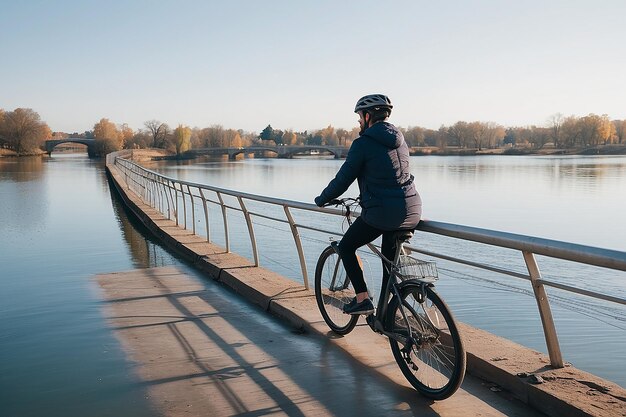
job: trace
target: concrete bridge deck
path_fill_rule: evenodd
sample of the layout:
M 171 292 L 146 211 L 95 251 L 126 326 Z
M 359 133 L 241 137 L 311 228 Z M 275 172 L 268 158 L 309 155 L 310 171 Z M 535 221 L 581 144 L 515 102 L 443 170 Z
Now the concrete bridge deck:
M 265 269 L 251 266 L 250 261 L 230 253 L 179 227 L 126 191 L 123 180 L 115 167 L 108 167 L 116 187 L 126 204 L 148 228 L 168 246 L 186 258 L 207 275 L 236 291 L 265 310 L 282 319 L 293 327 L 319 337 L 327 343 L 344 351 L 358 363 L 370 370 L 383 387 L 397 387 L 382 404 L 396 404 L 388 412 L 395 410 L 445 416 L 498 415 L 539 415 L 543 413 L 553 416 L 626 416 L 626 390 L 613 383 L 571 367 L 555 370 L 550 369 L 547 356 L 464 324 L 461 329 L 468 353 L 468 375 L 460 391 L 448 400 L 431 404 L 411 391 L 392 358 L 386 340 L 362 326 L 345 337 L 332 337 L 320 316 L 312 293 L 296 283 Z M 318 408 L 318 403 L 325 407 L 332 403 L 334 391 L 317 394 L 292 381 L 294 386 L 288 389 L 289 394 L 270 396 L 275 403 L 277 398 L 284 398 L 289 407 L 301 400 L 310 405 L 289 409 L 304 414 L 345 414 L 337 408 Z M 188 300 L 201 310 L 189 310 L 193 315 L 183 321 L 188 325 L 194 324 L 197 328 L 191 331 L 199 335 L 200 345 L 191 345 L 183 338 L 176 342 L 192 350 L 206 349 L 208 324 L 199 323 L 221 317 L 210 304 L 205 307 L 201 296 L 198 301 Z M 299 367 L 299 373 L 311 372 L 322 363 L 323 357 L 303 358 L 308 365 Z M 536 386 L 527 378 L 517 377 L 521 372 L 543 376 L 545 383 Z M 237 343 L 220 341 L 215 348 L 235 352 Z M 237 396 L 248 398 L 244 383 L 235 387 Z M 158 343 L 145 342 L 145 349 L 158 349 Z M 501 402 L 508 397 L 515 397 L 525 404 L 521 407 L 517 401 Z M 360 390 L 359 385 L 346 383 L 346 390 Z M 152 366 L 159 366 L 158 356 L 163 353 L 154 353 Z M 128 320 L 143 313 L 138 310 L 127 315 Z M 112 298 L 129 298 L 121 293 L 112 292 Z M 195 398 L 199 401 L 208 394 L 201 390 Z M 249 385 L 253 393 L 263 389 L 257 385 Z M 265 377 L 275 393 L 277 389 L 275 383 Z M 280 413 L 281 407 L 277 402 L 272 410 Z M 258 371 L 248 368 L 243 371 L 258 375 Z M 499 394 L 492 392 L 494 385 L 503 391 Z M 129 351 L 137 353 L 142 350 L 131 346 Z M 124 285 L 111 291 L 126 291 Z M 243 328 L 228 324 L 241 333 Z M 248 410 L 252 415 L 264 412 Z M 142 338 L 138 336 L 133 339 L 140 343 Z M 165 343 L 165 354 L 170 351 Z M 226 397 L 234 394 L 221 392 Z M 401 394 L 410 390 L 412 395 Z M 269 404 L 265 399 L 258 403 Z M 122 301 L 111 304 L 123 305 Z M 355 398 L 350 404 L 359 402 Z M 168 415 L 179 415 L 177 411 Z
M 371 332 L 367 326 L 360 326 L 346 338 L 335 338 L 326 334 L 325 324 L 318 320 L 312 324 L 316 332 L 299 332 L 220 285 L 203 282 L 192 272 L 170 266 L 97 276 L 97 280 L 103 290 L 106 315 L 126 351 L 136 364 L 136 371 L 147 387 L 149 396 L 157 412 L 164 415 L 213 416 L 246 415 L 278 415 L 301 416 L 309 415 L 366 416 L 399 415 L 442 416 L 544 416 L 506 394 L 490 391 L 492 385 L 468 376 L 460 391 L 447 401 L 433 403 L 418 395 L 407 383 L 394 362 L 386 339 Z M 303 291 L 296 289 L 278 296 L 282 301 L 299 302 Z

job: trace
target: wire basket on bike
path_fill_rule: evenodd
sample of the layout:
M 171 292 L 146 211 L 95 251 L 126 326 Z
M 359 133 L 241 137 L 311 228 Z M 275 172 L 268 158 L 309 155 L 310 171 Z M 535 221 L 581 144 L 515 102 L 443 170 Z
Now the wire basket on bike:
M 397 275 L 399 276 L 402 281 L 413 279 L 428 283 L 433 283 L 438 280 L 438 273 L 436 263 L 420 260 L 407 255 L 400 255 L 399 268 Z

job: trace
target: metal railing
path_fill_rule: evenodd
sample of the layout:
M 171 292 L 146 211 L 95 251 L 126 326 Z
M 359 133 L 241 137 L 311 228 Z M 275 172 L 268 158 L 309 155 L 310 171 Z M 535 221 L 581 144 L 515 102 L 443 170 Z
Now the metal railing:
M 189 228 L 187 210 L 191 211 L 191 230 L 196 233 L 196 218 L 203 216 L 207 241 L 211 243 L 208 203 L 218 205 L 221 209 L 226 250 L 230 252 L 229 226 L 227 212 L 233 210 L 243 213 L 249 237 L 255 266 L 259 266 L 259 254 L 254 229 L 254 217 L 288 224 L 293 237 L 299 260 L 304 286 L 309 290 L 309 280 L 300 231 L 304 229 L 340 236 L 340 232 L 297 223 L 292 214 L 293 209 L 343 216 L 341 210 L 315 207 L 315 205 L 234 191 L 197 183 L 177 180 L 154 172 L 126 159 L 112 156 L 106 162 L 116 166 L 124 176 L 127 186 L 154 208 L 183 227 Z M 617 270 L 626 271 L 626 252 L 611 250 L 528 236 L 433 221 L 421 221 L 417 230 L 467 241 L 478 242 L 498 247 L 520 251 L 529 275 L 518 272 L 430 251 L 412 246 L 407 246 L 413 251 L 449 261 L 528 280 L 531 284 L 542 322 L 548 352 L 552 367 L 561 368 L 564 364 L 545 286 L 619 304 L 626 305 L 625 299 L 542 279 L 535 255 L 539 255 Z M 249 210 L 246 201 L 265 203 L 275 207 L 280 206 L 285 217 Z M 196 213 L 196 201 L 201 203 L 203 213 Z M 237 205 L 227 204 L 225 196 L 237 201 Z M 212 193 L 216 196 L 213 200 L 208 195 Z

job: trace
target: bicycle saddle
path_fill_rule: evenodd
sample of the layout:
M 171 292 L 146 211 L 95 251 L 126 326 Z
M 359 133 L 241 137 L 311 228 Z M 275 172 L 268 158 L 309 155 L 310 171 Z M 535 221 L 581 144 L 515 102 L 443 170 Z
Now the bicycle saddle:
M 401 231 L 396 231 L 394 234 L 395 239 L 405 242 L 409 241 L 413 236 L 413 231 L 407 230 L 399 230 Z

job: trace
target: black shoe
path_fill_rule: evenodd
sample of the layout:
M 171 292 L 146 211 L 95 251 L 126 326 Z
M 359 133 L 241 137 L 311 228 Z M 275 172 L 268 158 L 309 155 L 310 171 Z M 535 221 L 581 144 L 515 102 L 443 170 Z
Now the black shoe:
M 357 301 L 356 297 L 353 297 L 350 301 L 349 303 L 345 304 L 342 308 L 342 310 L 346 308 L 353 308 L 353 306 L 357 303 L 356 299 Z M 370 297 L 369 298 L 372 302 L 373 304 L 373 299 L 374 298 Z
M 371 299 L 368 298 L 363 301 L 359 303 L 356 302 L 356 297 L 351 302 L 343 306 L 343 311 L 345 314 L 356 315 L 363 315 L 372 314 L 374 311 L 374 307 Z

